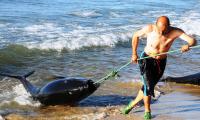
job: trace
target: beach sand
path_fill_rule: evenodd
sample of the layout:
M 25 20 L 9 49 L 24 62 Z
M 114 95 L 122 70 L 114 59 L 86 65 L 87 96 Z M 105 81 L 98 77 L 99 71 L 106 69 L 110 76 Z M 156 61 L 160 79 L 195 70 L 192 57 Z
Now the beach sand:
M 126 98 L 119 99 L 119 103 L 115 102 L 115 104 L 107 103 L 102 99 L 99 104 L 97 102 L 96 104 L 91 102 L 92 105 L 85 105 L 84 102 L 77 106 L 72 107 L 68 106 L 52 106 L 36 108 L 34 111 L 37 111 L 37 114 L 31 114 L 27 112 L 27 114 L 13 113 L 3 116 L 9 120 L 25 120 L 29 119 L 34 120 L 41 120 L 45 119 L 52 120 L 100 120 L 104 119 L 107 120 L 143 120 L 144 107 L 141 107 L 132 111 L 127 115 L 122 115 L 119 110 L 122 109 L 131 98 L 121 102 L 124 104 L 119 104 L 121 99 L 122 100 Z M 172 83 L 167 83 L 161 86 L 159 90 L 164 91 L 165 94 L 160 96 L 159 99 L 154 102 L 151 107 L 152 109 L 152 115 L 154 120 L 197 120 L 200 116 L 200 95 L 199 93 L 200 87 L 192 85 L 187 85 Z M 127 83 L 123 85 L 119 84 L 123 87 L 121 89 L 129 87 Z M 118 94 L 123 94 L 122 92 Z M 88 100 L 93 100 L 92 98 Z

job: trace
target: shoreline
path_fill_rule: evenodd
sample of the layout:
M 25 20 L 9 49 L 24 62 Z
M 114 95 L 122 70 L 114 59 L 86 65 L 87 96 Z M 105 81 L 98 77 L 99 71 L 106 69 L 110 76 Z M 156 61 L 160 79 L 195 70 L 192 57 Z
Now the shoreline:
M 144 107 L 141 107 L 135 110 L 132 110 L 129 115 L 124 115 L 120 114 L 119 110 L 125 106 L 125 104 L 123 105 L 118 105 L 96 106 L 82 106 L 77 107 L 61 106 L 53 106 L 46 108 L 37 108 L 41 110 L 39 110 L 38 115 L 34 115 L 26 114 L 28 115 L 23 115 L 12 113 L 2 117 L 4 117 L 8 120 L 20 120 L 31 119 L 35 120 L 44 119 L 48 119 L 55 120 L 60 119 L 73 120 L 78 119 L 78 120 L 83 118 L 87 120 L 93 119 L 118 120 L 143 120 Z M 152 115 L 154 120 L 169 120 L 173 119 L 180 120 L 195 120 L 195 118 L 199 118 L 200 102 L 198 102 L 198 99 L 200 99 L 200 95 L 198 92 L 200 88 L 199 86 L 190 85 L 186 85 L 173 83 L 167 83 L 170 87 L 171 91 L 170 92 L 160 96 L 160 98 L 151 105 L 152 109 Z M 163 90 L 166 89 L 164 86 Z

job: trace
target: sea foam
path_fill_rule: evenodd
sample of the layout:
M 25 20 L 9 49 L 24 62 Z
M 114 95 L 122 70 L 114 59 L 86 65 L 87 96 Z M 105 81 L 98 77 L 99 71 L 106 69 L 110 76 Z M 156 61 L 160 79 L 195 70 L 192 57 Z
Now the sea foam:
M 78 17 L 97 17 L 103 15 L 94 10 L 82 10 L 80 11 L 75 11 L 70 14 Z
M 73 50 L 82 48 L 82 47 L 103 46 L 108 46 L 112 47 L 116 45 L 118 42 L 123 41 L 121 42 L 129 41 L 132 35 L 132 26 L 126 26 L 115 28 L 106 28 L 108 29 L 102 28 L 98 28 L 98 29 L 91 27 L 85 27 L 75 26 L 78 28 L 76 28 L 71 31 L 66 32 L 63 27 L 60 27 L 55 24 L 51 23 L 46 23 L 39 25 L 35 25 L 29 26 L 24 28 L 24 32 L 26 32 L 31 37 L 35 38 L 35 37 L 40 39 L 37 41 L 32 41 L 30 42 L 28 41 L 22 44 L 29 48 L 50 49 L 62 50 L 63 49 Z
M 40 106 L 40 103 L 37 101 L 33 101 L 31 97 L 29 96 L 31 96 L 25 89 L 22 84 L 20 84 L 15 86 L 14 86 L 11 91 L 7 92 L 4 92 L 2 97 L 0 98 L 3 98 L 4 96 L 4 100 L 3 100 L 0 105 L 6 104 L 10 104 L 11 102 L 15 102 L 20 105 L 24 105 L 35 106 L 35 107 Z M 7 97 L 6 99 L 5 97 L 6 95 Z

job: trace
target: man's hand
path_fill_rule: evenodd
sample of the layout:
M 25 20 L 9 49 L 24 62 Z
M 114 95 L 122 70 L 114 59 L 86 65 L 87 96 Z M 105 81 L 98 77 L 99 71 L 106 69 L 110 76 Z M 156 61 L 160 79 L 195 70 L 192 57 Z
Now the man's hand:
M 189 45 L 183 45 L 181 48 L 181 52 L 188 52 L 186 51 L 190 50 Z
M 137 61 L 138 58 L 138 55 L 137 54 L 133 54 L 131 60 L 132 63 L 138 63 L 138 59 Z

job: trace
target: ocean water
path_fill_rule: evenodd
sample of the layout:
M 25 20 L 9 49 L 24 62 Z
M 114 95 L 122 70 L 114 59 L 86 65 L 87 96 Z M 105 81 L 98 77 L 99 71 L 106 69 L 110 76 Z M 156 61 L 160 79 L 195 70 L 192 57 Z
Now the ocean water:
M 169 17 L 173 26 L 179 27 L 199 41 L 200 37 L 200 8 L 200 1 L 196 0 L 191 0 L 187 1 L 183 0 L 134 0 L 75 0 L 71 1 L 63 0 L 0 0 L 0 72 L 7 72 L 15 74 L 24 74 L 28 71 L 35 70 L 35 74 L 31 76 L 29 80 L 34 84 L 40 86 L 50 81 L 51 76 L 55 75 L 83 77 L 89 78 L 95 81 L 104 76 L 113 69 L 121 66 L 130 60 L 131 54 L 131 38 L 134 32 L 147 24 L 155 23 L 157 16 L 165 15 Z M 18 110 L 25 109 L 21 106 L 39 106 L 39 103 L 31 100 L 19 81 L 8 78 L 0 77 L 0 114 L 7 113 Z M 184 54 L 178 53 L 169 55 L 167 66 L 164 76 L 182 76 L 199 72 L 200 68 L 200 49 L 194 49 Z M 129 82 L 140 81 L 140 76 L 138 66 L 133 64 L 127 67 L 120 72 L 121 77 L 111 81 Z M 179 49 L 185 42 L 178 38 L 170 50 Z M 138 51 L 141 52 L 145 45 L 145 39 L 141 39 Z M 13 104 L 16 105 L 15 109 L 12 108 Z M 106 91 L 110 93 L 111 88 Z

